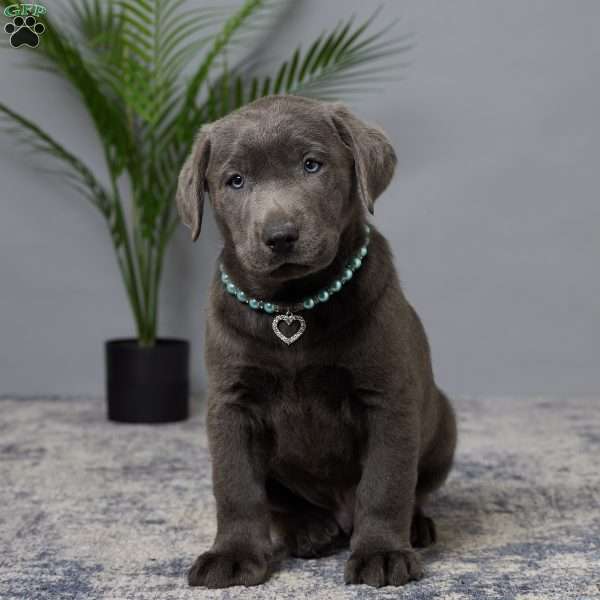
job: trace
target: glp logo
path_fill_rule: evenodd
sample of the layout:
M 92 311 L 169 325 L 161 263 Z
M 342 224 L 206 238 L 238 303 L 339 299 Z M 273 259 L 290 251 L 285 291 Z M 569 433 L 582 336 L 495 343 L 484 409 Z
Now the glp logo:
M 12 21 L 6 24 L 4 28 L 5 32 L 10 35 L 10 43 L 12 47 L 16 48 L 25 45 L 35 49 L 39 44 L 39 36 L 43 34 L 45 30 L 43 23 L 39 22 L 36 17 L 41 16 L 47 13 L 47 9 L 42 4 L 13 4 L 8 6 L 4 10 L 4 15 L 12 19 Z

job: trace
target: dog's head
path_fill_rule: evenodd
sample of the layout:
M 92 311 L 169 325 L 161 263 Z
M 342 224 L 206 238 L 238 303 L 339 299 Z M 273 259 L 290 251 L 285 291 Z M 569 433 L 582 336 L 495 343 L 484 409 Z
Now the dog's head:
M 359 120 L 343 104 L 321 102 L 293 96 L 273 96 L 261 99 L 201 129 L 191 153 L 181 171 L 177 193 L 177 206 L 183 222 L 191 229 L 194 240 L 198 237 L 201 225 L 204 197 L 208 194 L 226 244 L 231 244 L 242 267 L 255 277 L 282 280 L 297 278 L 325 268 L 336 256 L 341 235 L 350 222 L 365 210 L 373 211 L 373 203 L 390 182 L 397 160 L 389 140 L 382 131 Z

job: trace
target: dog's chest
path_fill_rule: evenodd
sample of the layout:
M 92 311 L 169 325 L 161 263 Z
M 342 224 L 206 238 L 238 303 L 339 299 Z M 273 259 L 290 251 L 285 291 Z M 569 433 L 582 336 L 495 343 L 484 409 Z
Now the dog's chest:
M 331 366 L 309 366 L 292 373 L 279 373 L 274 376 L 266 414 L 266 422 L 271 434 L 272 444 L 272 469 L 281 474 L 292 472 L 298 476 L 325 481 L 345 480 L 353 478 L 359 469 L 361 445 L 364 434 L 363 410 L 354 390 L 351 373 L 345 369 Z

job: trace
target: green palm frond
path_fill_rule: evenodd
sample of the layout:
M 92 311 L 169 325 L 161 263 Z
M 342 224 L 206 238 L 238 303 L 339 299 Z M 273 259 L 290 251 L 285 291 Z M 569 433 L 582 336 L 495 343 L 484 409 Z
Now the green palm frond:
M 50 156 L 63 166 L 61 174 L 67 177 L 83 191 L 85 196 L 105 217 L 110 218 L 112 209 L 109 194 L 97 180 L 92 171 L 79 159 L 37 125 L 14 111 L 0 101 L 0 128 L 7 133 L 11 133 L 19 138 L 21 142 L 27 145 L 29 149 Z
M 111 43 L 123 53 L 121 61 L 109 61 L 107 74 L 121 97 L 131 109 L 149 125 L 156 124 L 162 112 L 162 108 L 177 91 L 182 70 L 193 55 L 211 40 L 210 34 L 199 39 L 198 34 L 220 23 L 225 13 L 221 8 L 197 8 L 178 13 L 174 11 L 181 3 L 176 0 L 156 0 L 150 4 L 136 0 L 121 0 L 117 5 L 123 24 Z
M 32 151 L 48 156 L 59 166 L 54 170 L 63 180 L 97 208 L 105 219 L 110 232 L 118 263 L 129 299 L 136 318 L 143 313 L 137 292 L 138 284 L 129 242 L 126 222 L 121 204 L 97 179 L 89 167 L 41 128 L 0 102 L 0 126 L 5 132 L 13 134 Z
M 278 94 L 290 94 L 308 96 L 324 100 L 335 100 L 347 95 L 374 91 L 374 85 L 383 81 L 387 75 L 398 72 L 408 64 L 397 61 L 398 56 L 410 50 L 413 44 L 411 35 L 389 37 L 389 33 L 397 23 L 392 23 L 375 33 L 370 33 L 369 28 L 377 15 L 377 10 L 371 17 L 356 26 L 354 16 L 341 23 L 330 32 L 321 34 L 304 52 L 299 46 L 287 60 L 282 63 L 273 75 L 248 78 L 236 71 L 223 73 L 218 82 L 209 88 L 208 96 L 202 108 L 204 119 L 210 121 L 220 118 L 232 110 L 263 96 Z
M 247 20 L 257 11 L 262 8 L 265 0 L 245 0 L 241 7 L 225 22 L 220 32 L 214 39 L 206 55 L 187 84 L 185 94 L 185 101 L 177 123 L 178 133 L 180 134 L 193 124 L 198 115 L 196 102 L 200 89 L 205 83 L 216 61 L 226 49 L 237 33 Z
M 110 179 L 110 188 L 100 184 L 89 167 L 34 123 L 0 102 L 0 126 L 18 136 L 29 148 L 52 158 L 62 178 L 95 206 L 106 219 L 136 323 L 140 344 L 152 344 L 156 336 L 159 287 L 165 251 L 176 225 L 173 201 L 178 172 L 194 141 L 195 133 L 202 125 L 260 97 L 272 94 L 299 94 L 328 100 L 373 90 L 375 85 L 396 74 L 403 65 L 396 60 L 412 46 L 410 36 L 392 37 L 395 24 L 372 31 L 378 11 L 359 24 L 349 17 L 305 46 L 298 47 L 272 73 L 258 76 L 248 60 L 237 60 L 241 48 L 261 32 L 270 30 L 278 12 L 290 4 L 292 0 L 238 0 L 237 8 L 224 7 L 220 0 L 202 8 L 187 0 L 66 0 L 42 18 L 47 28 L 37 49 L 23 50 L 34 68 L 49 71 L 66 79 L 78 93 L 91 118 L 103 148 Z M 119 180 L 125 174 L 131 188 L 131 200 L 126 207 L 121 196 Z M 14 3 L 10 0 L 0 0 L 0 7 Z
M 39 58 L 45 59 L 45 65 L 68 80 L 78 92 L 92 119 L 99 136 L 102 141 L 110 168 L 117 176 L 122 172 L 135 149 L 127 127 L 126 116 L 107 92 L 107 86 L 85 57 L 80 48 L 69 36 L 63 34 L 51 18 L 45 20 L 46 31 L 43 38 L 43 44 L 30 53 L 35 59 L 35 64 L 39 65 Z

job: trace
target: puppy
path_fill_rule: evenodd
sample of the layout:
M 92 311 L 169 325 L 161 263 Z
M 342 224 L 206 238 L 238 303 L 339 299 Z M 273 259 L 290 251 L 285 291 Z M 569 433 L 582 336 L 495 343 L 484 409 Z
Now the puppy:
M 188 573 L 189 585 L 216 588 L 265 582 L 275 562 L 285 555 L 313 558 L 350 546 L 351 554 L 345 566 L 345 583 L 398 586 L 422 576 L 421 560 L 413 549 L 435 542 L 434 522 L 421 511 L 427 496 L 444 482 L 452 463 L 456 440 L 455 417 L 449 401 L 434 383 L 427 339 L 421 322 L 401 290 L 387 242 L 375 228 L 367 226 L 366 213 L 389 184 L 397 160 L 385 133 L 359 120 L 343 104 L 321 102 L 293 96 L 265 97 L 201 129 L 179 178 L 176 204 L 195 241 L 200 232 L 204 199 L 208 194 L 224 244 L 210 293 L 205 352 L 208 375 L 207 426 L 217 511 L 217 534 L 212 548 L 198 557 Z

